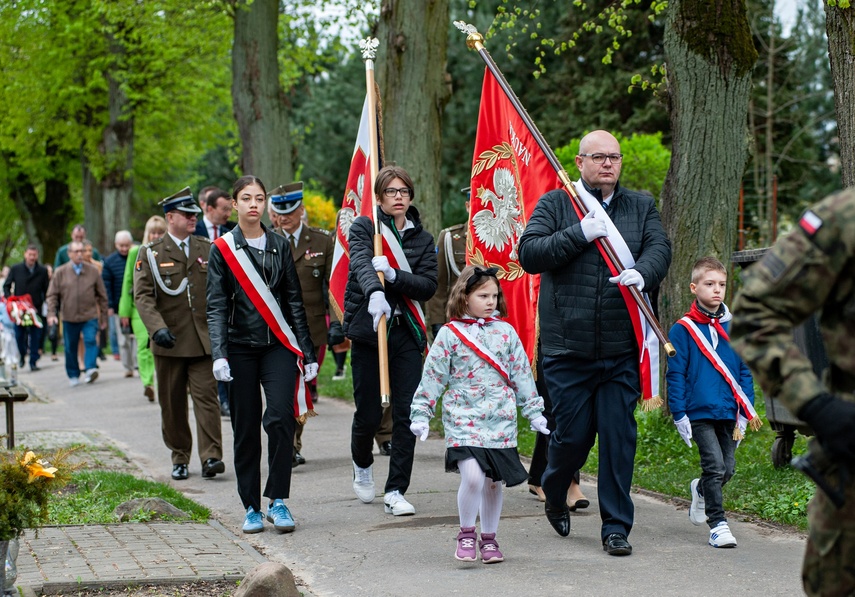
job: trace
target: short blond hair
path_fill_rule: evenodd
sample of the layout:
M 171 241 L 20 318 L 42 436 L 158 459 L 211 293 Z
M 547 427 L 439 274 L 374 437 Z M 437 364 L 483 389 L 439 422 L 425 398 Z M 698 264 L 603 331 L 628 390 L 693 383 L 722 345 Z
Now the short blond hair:
M 693 284 L 697 284 L 702 276 L 709 271 L 717 271 L 727 276 L 727 271 L 723 263 L 714 257 L 708 256 L 699 259 L 693 264 L 691 280 Z

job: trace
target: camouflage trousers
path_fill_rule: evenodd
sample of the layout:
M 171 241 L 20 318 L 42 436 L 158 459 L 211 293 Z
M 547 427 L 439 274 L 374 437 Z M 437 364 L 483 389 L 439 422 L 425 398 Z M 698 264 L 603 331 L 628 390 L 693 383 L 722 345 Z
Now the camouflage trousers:
M 802 570 L 803 587 L 807 595 L 829 597 L 855 595 L 855 474 L 850 474 L 848 483 L 845 488 L 846 504 L 838 510 L 823 491 L 818 488 L 808 507 L 809 537 Z M 837 479 L 832 479 L 836 486 Z

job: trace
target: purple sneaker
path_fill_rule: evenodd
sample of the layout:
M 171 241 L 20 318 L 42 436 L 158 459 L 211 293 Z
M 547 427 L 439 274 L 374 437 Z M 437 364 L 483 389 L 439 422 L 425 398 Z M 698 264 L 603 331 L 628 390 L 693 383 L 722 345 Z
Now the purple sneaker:
M 476 561 L 476 551 L 475 547 L 477 534 L 474 526 L 472 527 L 461 527 L 457 539 L 457 547 L 455 555 L 456 560 L 471 562 Z
M 495 533 L 491 534 L 486 534 L 482 533 L 480 541 L 479 541 L 482 563 L 487 564 L 502 562 L 503 560 L 503 556 L 495 539 Z

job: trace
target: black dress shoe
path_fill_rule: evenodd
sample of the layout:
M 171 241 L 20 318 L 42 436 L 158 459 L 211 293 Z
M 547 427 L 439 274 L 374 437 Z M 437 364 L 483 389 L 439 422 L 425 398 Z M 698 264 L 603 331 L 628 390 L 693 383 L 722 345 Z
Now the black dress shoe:
M 391 456 L 391 441 L 385 441 L 380 444 L 379 449 L 379 454 L 386 456 Z
M 292 465 L 294 466 L 306 464 L 306 459 L 301 454 L 301 453 L 295 450 L 293 456 L 292 461 Z
M 202 478 L 212 478 L 216 476 L 216 474 L 220 474 L 225 472 L 225 466 L 222 461 L 214 458 L 207 458 L 202 465 Z
M 630 555 L 632 552 L 632 548 L 628 541 L 626 536 L 620 533 L 611 533 L 603 541 L 603 550 L 605 551 L 610 555 L 619 556 Z
M 32 365 L 30 368 L 31 373 L 32 372 L 35 372 L 41 370 L 41 368 L 40 367 L 36 365 Z
M 187 464 L 174 464 L 173 467 L 172 475 L 171 475 L 174 480 L 185 480 L 189 477 L 188 466 Z
M 547 519 L 555 530 L 559 535 L 565 537 L 569 535 L 571 526 L 569 510 L 566 504 L 562 502 L 559 506 L 554 506 L 547 500 L 545 503 L 545 511 Z
M 230 408 L 228 403 L 221 403 L 220 405 L 220 409 L 221 417 L 228 418 L 230 418 Z

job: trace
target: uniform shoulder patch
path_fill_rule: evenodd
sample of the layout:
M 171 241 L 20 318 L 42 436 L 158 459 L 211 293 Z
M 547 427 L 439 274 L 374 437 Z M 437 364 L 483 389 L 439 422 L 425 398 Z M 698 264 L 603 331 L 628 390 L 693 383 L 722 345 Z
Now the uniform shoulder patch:
M 209 238 L 205 236 L 201 236 L 193 235 L 194 237 L 199 239 L 209 244 L 213 243 L 211 242 L 213 241 Z
M 771 250 L 765 253 L 758 265 L 766 269 L 773 280 L 779 280 L 787 267 L 783 260 Z
M 315 227 L 309 227 L 309 229 L 315 232 L 320 233 L 326 236 L 330 236 L 331 232 L 328 230 Z
M 160 244 L 164 242 L 164 238 L 162 236 L 161 238 L 155 239 L 144 245 L 143 246 L 147 248 L 150 248 Z
M 799 221 L 799 225 L 811 238 L 820 229 L 823 224 L 823 220 L 814 212 L 811 210 L 807 210 Z

